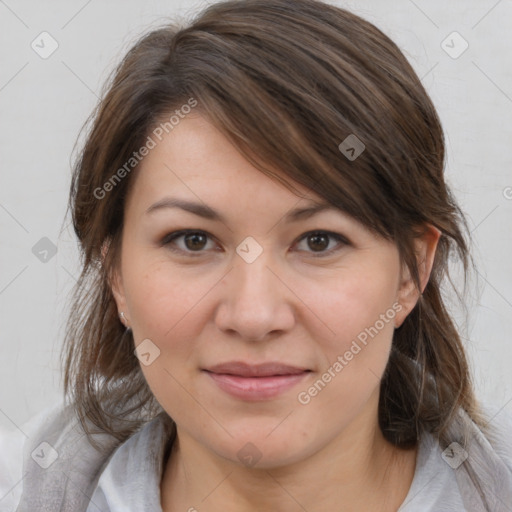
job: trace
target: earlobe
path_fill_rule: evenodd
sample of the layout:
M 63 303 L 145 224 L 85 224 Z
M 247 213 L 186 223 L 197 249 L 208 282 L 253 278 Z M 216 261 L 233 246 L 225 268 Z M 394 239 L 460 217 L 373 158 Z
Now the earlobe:
M 121 275 L 119 270 L 117 264 L 114 264 L 109 273 L 108 279 L 108 283 L 112 292 L 114 299 L 116 303 L 119 314 L 123 311 L 127 311 L 124 289 Z M 103 243 L 101 250 L 102 265 L 104 265 L 110 246 L 110 240 L 108 240 Z
M 123 325 L 128 329 L 130 328 L 130 320 L 127 316 L 127 310 L 128 310 L 126 302 L 122 277 L 119 272 L 117 266 L 112 270 L 112 276 L 110 280 L 110 284 L 113 296 L 116 303 L 117 308 L 120 320 Z
M 415 251 L 419 277 L 420 290 L 418 289 L 409 269 L 405 264 L 403 265 L 401 281 L 398 293 L 397 300 L 402 307 L 400 313 L 395 316 L 395 328 L 398 328 L 415 306 L 420 296 L 426 288 L 432 269 L 438 243 L 441 235 L 441 231 L 432 225 L 426 224 L 422 234 L 415 239 Z

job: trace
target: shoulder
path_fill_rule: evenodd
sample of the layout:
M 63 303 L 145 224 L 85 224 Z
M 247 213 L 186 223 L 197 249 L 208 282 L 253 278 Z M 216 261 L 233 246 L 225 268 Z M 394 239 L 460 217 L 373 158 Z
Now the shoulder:
M 503 504 L 512 503 L 512 413 L 504 407 L 498 407 L 487 404 L 481 407 L 483 426 L 478 426 L 463 410 L 452 425 L 447 439 L 441 443 L 437 437 L 427 432 L 422 435 L 417 458 L 416 472 L 408 495 L 399 512 L 417 511 L 420 506 L 423 511 L 491 510 L 495 512 L 507 511 Z
M 0 503 L 0 510 L 13 510 L 17 507 L 21 510 L 63 510 L 62 505 L 67 510 L 85 510 L 90 489 L 94 486 L 105 461 L 119 443 L 116 438 L 104 432 L 93 434 L 96 447 L 92 445 L 80 422 L 73 404 L 61 403 L 43 411 L 14 431 L 4 432 L 2 436 L 2 445 L 10 445 L 9 458 L 2 457 L 0 487 L 5 497 Z
M 147 423 L 137 432 L 117 448 L 103 470 L 96 487 L 91 495 L 91 503 L 95 506 L 90 506 L 86 511 L 107 510 L 160 510 L 160 487 L 166 456 L 174 441 L 176 432 L 174 423 L 165 413 L 161 413 L 152 420 Z
M 480 404 L 482 420 L 477 424 L 469 418 L 465 412 L 461 412 L 459 424 L 459 434 L 463 431 L 463 436 L 454 437 L 454 442 L 446 448 L 445 453 L 452 445 L 461 459 L 460 467 L 455 468 L 455 473 L 460 491 L 468 508 L 476 510 L 483 506 L 494 512 L 499 512 L 507 510 L 504 505 L 512 503 L 512 418 L 510 410 L 506 406 L 498 406 L 490 403 Z
M 63 404 L 58 404 L 46 408 L 36 414 L 20 425 L 12 425 L 12 427 L 0 427 L 0 510 L 15 510 L 19 502 L 23 488 L 23 462 L 25 449 L 29 440 L 35 437 L 42 426 L 48 419 L 59 415 L 63 408 Z
M 115 435 L 95 429 L 88 421 L 91 428 L 94 445 L 86 434 L 76 412 L 74 404 L 59 404 L 41 412 L 17 429 L 0 431 L 0 510 L 86 510 L 94 490 L 103 471 L 114 453 L 118 451 L 121 458 L 125 451 L 116 450 L 122 443 Z M 157 421 L 146 428 L 139 435 L 135 434 L 124 443 L 129 447 L 142 438 L 147 444 L 159 431 Z M 129 457 L 121 461 L 125 465 Z M 137 453 L 145 453 L 138 448 Z M 136 459 L 132 464 L 137 464 Z
M 485 437 L 496 454 L 510 472 L 512 479 L 512 400 L 504 406 L 498 406 L 495 404 L 486 404 L 481 407 L 486 421 Z
M 425 430 L 420 437 L 417 455 L 415 473 L 411 486 L 407 495 L 398 512 L 416 512 L 420 510 L 424 512 L 436 512 L 440 510 L 454 512 L 464 510 L 463 500 L 458 489 L 457 481 L 453 470 L 443 457 L 443 451 L 437 438 Z

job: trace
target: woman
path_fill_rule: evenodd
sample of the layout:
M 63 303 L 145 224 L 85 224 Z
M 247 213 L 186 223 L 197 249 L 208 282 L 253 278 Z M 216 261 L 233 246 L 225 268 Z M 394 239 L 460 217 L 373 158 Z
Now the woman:
M 484 415 L 475 398 L 462 343 L 441 295 L 450 256 L 458 255 L 466 272 L 469 260 L 464 219 L 444 180 L 444 138 L 438 116 L 418 77 L 396 45 L 375 26 L 344 10 L 313 0 L 250 0 L 214 3 L 186 27 L 167 26 L 146 35 L 126 54 L 99 106 L 74 175 L 69 202 L 83 257 L 83 269 L 68 327 L 64 354 L 64 388 L 68 403 L 34 424 L 23 447 L 23 487 L 16 510 L 253 511 L 259 510 L 308 511 L 506 511 L 512 507 L 512 450 L 507 427 Z

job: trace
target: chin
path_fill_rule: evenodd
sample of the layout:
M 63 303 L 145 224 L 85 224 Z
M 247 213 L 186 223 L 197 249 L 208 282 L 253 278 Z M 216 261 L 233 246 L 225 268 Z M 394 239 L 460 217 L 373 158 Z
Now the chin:
M 273 469 L 290 465 L 299 462 L 313 454 L 320 448 L 321 443 L 315 442 L 308 444 L 308 440 L 311 436 L 305 431 L 298 428 L 297 424 L 281 425 L 275 419 L 271 421 L 258 422 L 258 425 L 250 424 L 243 425 L 241 421 L 236 428 L 226 426 L 229 432 L 236 433 L 233 438 L 226 434 L 221 442 L 217 439 L 206 439 L 201 442 L 221 457 L 248 468 L 261 469 Z

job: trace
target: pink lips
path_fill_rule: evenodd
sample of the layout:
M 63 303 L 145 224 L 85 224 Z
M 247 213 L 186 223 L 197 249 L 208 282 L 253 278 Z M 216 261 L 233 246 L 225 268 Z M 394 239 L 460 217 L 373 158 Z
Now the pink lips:
M 252 365 L 243 362 L 235 361 L 213 366 L 204 370 L 222 390 L 237 398 L 254 401 L 272 398 L 295 386 L 311 370 L 274 362 Z

